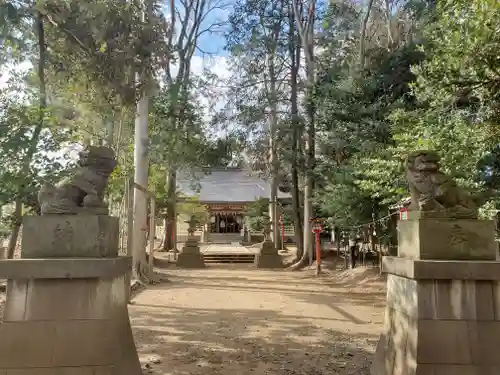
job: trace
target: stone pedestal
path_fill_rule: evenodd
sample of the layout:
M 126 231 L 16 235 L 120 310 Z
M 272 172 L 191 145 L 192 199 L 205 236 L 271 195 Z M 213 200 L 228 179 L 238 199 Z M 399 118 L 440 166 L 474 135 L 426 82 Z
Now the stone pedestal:
M 31 375 L 60 374 L 70 373 L 77 375 L 95 374 L 110 375 L 142 375 L 128 316 L 125 277 L 131 266 L 131 259 L 124 257 L 104 259 L 25 259 L 0 261 L 0 276 L 8 278 L 6 304 L 4 314 L 4 322 L 0 327 L 0 373 L 8 375 L 21 374 Z
M 201 240 L 201 243 L 207 243 L 208 241 L 208 224 L 206 224 L 202 226 Z
M 204 260 L 199 248 L 197 239 L 193 236 L 189 236 L 182 250 L 179 254 L 176 262 L 176 266 L 180 268 L 205 268 Z
M 66 223 L 79 221 L 80 216 L 52 215 L 29 218 L 30 224 L 23 228 L 23 243 L 29 238 L 28 252 L 34 259 L 25 259 L 0 261 L 0 277 L 8 279 L 4 323 L 0 325 L 0 374 L 11 375 L 17 374 L 42 375 L 51 374 L 98 375 L 143 375 L 135 346 L 128 315 L 126 275 L 131 270 L 131 259 L 127 257 L 114 257 L 102 258 L 102 254 L 115 253 L 118 247 L 93 247 L 99 255 L 95 257 L 84 257 L 90 249 L 89 242 L 92 237 L 95 244 L 114 243 L 111 239 L 106 240 L 106 232 L 101 236 L 93 232 L 103 227 L 95 223 L 111 223 L 108 217 L 86 217 L 95 224 L 82 228 L 72 227 L 73 235 L 65 238 L 72 242 L 64 248 L 74 250 L 73 257 L 61 258 L 50 257 L 48 246 L 54 231 L 43 233 L 39 228 L 57 228 L 57 220 L 61 228 L 66 228 Z M 55 237 L 54 244 L 62 244 L 62 240 Z M 80 246 L 79 241 L 83 238 L 89 239 Z M 40 253 L 50 258 L 40 258 Z M 34 226 L 35 221 L 39 223 L 40 227 Z M 38 234 L 40 240 L 35 241 Z M 64 237 L 63 229 L 60 234 Z
M 47 215 L 45 216 L 26 216 L 23 221 L 23 230 L 21 246 L 22 250 L 21 257 L 26 258 L 50 258 L 73 257 L 116 257 L 118 253 L 119 229 L 119 218 L 101 215 Z
M 402 220 L 398 222 L 398 256 L 414 259 L 491 260 L 496 260 L 498 246 L 495 240 L 495 222 L 491 220 L 457 219 L 433 218 L 419 218 L 417 215 L 414 219 Z
M 255 263 L 254 263 L 257 268 L 270 268 L 268 269 L 277 268 L 283 268 L 283 263 L 282 259 L 274 245 L 272 241 L 264 241 L 260 246 L 260 252 L 256 255 L 255 259 Z
M 387 289 L 387 303 L 384 326 L 371 370 L 371 375 L 487 375 L 500 374 L 500 357 L 497 353 L 500 342 L 500 262 L 490 261 L 496 250 L 489 246 L 493 229 L 488 221 L 469 220 L 419 219 L 400 222 L 400 257 L 383 257 L 382 271 L 388 274 Z M 455 260 L 459 259 L 482 258 L 487 260 Z M 477 250 L 480 243 L 485 244 L 484 248 Z

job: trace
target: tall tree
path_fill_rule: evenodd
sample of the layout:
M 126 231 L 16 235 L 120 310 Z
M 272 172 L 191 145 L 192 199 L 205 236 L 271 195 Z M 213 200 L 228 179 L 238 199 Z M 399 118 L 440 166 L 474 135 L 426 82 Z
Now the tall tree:
M 304 227 L 304 256 L 293 266 L 294 268 L 304 266 L 313 260 L 313 248 L 311 226 L 311 220 L 313 217 L 313 205 L 314 171 L 316 162 L 315 149 L 315 101 L 314 101 L 316 81 L 315 44 L 315 22 L 317 14 L 316 4 L 316 0 L 310 0 L 303 4 L 298 0 L 291 0 L 297 27 L 304 53 L 306 74 L 306 80 L 305 84 L 306 88 L 305 98 L 306 102 L 307 131 L 305 172 L 304 185 L 304 215 L 303 219 Z
M 169 31 L 158 1 L 152 0 L 143 3 L 131 2 L 126 7 L 122 1 L 108 1 L 96 0 L 89 2 L 72 1 L 63 3 L 56 0 L 48 0 L 43 3 L 44 15 L 52 27 L 52 44 L 53 55 L 58 57 L 59 70 L 74 70 L 79 67 L 79 77 L 85 77 L 97 87 L 101 87 L 109 105 L 108 110 L 112 111 L 112 105 L 118 103 L 122 106 L 130 109 L 137 104 L 137 112 L 135 126 L 134 179 L 139 185 L 148 188 L 148 126 L 149 100 L 154 84 L 154 72 L 169 63 L 169 50 L 164 38 Z M 147 201 L 142 191 L 136 190 L 134 196 L 133 267 L 134 278 L 144 282 L 148 281 L 149 271 L 146 260 L 146 237 L 141 230 L 147 219 Z M 107 143 L 114 137 L 110 121 L 105 116 L 103 124 L 107 129 Z M 71 62 L 75 63 L 73 68 L 66 65 Z
M 184 0 L 177 3 L 173 0 L 169 0 L 168 9 L 171 31 L 168 38 L 168 45 L 171 46 L 175 61 L 165 67 L 164 74 L 165 83 L 168 87 L 170 108 L 169 120 L 171 121 L 169 128 L 187 134 L 190 121 L 183 121 L 186 114 L 186 108 L 193 82 L 191 63 L 195 52 L 199 50 L 198 41 L 202 34 L 218 32 L 223 24 L 223 20 L 208 21 L 216 11 L 225 9 L 226 5 L 222 0 Z M 176 195 L 177 175 L 182 151 L 175 155 L 170 154 L 168 159 L 168 171 L 166 176 L 168 201 L 166 225 L 167 229 L 165 248 L 169 250 L 176 248 Z
M 47 93 L 45 73 L 47 57 L 44 21 L 43 15 L 39 11 L 35 11 L 32 20 L 33 33 L 23 34 L 29 38 L 30 34 L 36 38 L 37 53 L 35 55 L 37 59 L 38 96 L 39 100 L 38 113 L 36 124 L 33 128 L 27 144 L 27 148 L 23 158 L 21 169 L 19 171 L 18 181 L 27 181 L 35 153 L 39 144 L 44 124 L 47 106 Z M 25 183 L 21 183 L 18 188 L 14 201 L 15 206 L 14 210 L 12 231 L 7 250 L 7 256 L 10 260 L 13 257 L 18 239 L 21 226 L 23 207 L 23 202 L 26 202 L 28 187 Z M 14 27 L 10 31 L 10 35 L 14 38 L 20 34 L 25 26 L 24 22 L 31 23 L 21 16 L 23 10 L 28 10 L 14 7 L 12 3 L 5 3 L 2 8 L 6 11 L 6 24 L 12 22 Z M 8 34 L 5 39 L 9 40 Z
M 360 69 L 362 72 L 365 66 L 366 55 L 365 57 L 366 49 L 366 33 L 371 12 L 373 5 L 374 0 L 367 0 L 366 2 L 365 11 L 363 16 L 360 31 L 361 29 L 360 44 L 360 50 L 359 54 L 360 64 Z
M 286 21 L 285 1 L 270 2 L 261 0 L 245 0 L 237 2 L 230 18 L 230 28 L 226 34 L 227 44 L 226 48 L 230 51 L 235 76 L 231 77 L 231 98 L 230 104 L 236 111 L 231 120 L 235 120 L 242 125 L 243 131 L 253 136 L 248 143 L 258 147 L 258 157 L 253 160 L 262 161 L 261 155 L 268 155 L 263 162 L 265 166 L 266 177 L 270 179 L 271 189 L 270 193 L 269 208 L 272 232 L 272 240 L 277 247 L 280 241 L 279 232 L 279 218 L 278 189 L 280 172 L 279 149 L 280 145 L 278 134 L 281 112 L 285 105 L 285 98 L 283 94 L 286 88 L 286 52 L 284 42 L 286 37 L 284 33 Z
M 290 63 L 290 123 L 292 136 L 291 137 L 291 176 L 293 219 L 297 248 L 296 261 L 300 260 L 304 253 L 304 237 L 303 239 L 304 228 L 302 222 L 302 212 L 301 197 L 299 187 L 299 173 L 300 147 L 301 136 L 303 128 L 300 114 L 299 113 L 299 75 L 301 63 L 301 45 L 299 36 L 297 32 L 295 14 L 289 5 L 288 8 L 288 40 L 287 40 Z
M 236 110 L 237 121 L 248 127 L 244 131 L 255 134 L 259 136 L 257 145 L 260 141 L 260 134 L 264 135 L 267 142 L 266 152 L 267 156 L 265 161 L 267 176 L 271 182 L 269 209 L 273 242 L 277 247 L 280 241 L 279 232 L 278 187 L 279 183 L 279 153 L 278 128 L 280 120 L 280 111 L 284 104 L 283 92 L 286 84 L 285 75 L 284 34 L 283 30 L 286 22 L 285 1 L 279 1 L 271 2 L 259 0 L 238 1 L 230 18 L 230 29 L 226 34 L 227 44 L 226 48 L 231 52 L 233 66 L 238 75 L 232 78 L 232 92 L 233 100 L 232 104 Z M 252 101 L 246 101 L 250 96 Z

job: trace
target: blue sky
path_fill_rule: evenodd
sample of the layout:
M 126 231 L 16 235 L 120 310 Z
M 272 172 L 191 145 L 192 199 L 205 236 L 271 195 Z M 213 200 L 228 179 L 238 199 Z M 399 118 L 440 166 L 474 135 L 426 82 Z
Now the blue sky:
M 198 41 L 199 48 L 211 55 L 209 56 L 203 56 L 203 52 L 196 50 L 195 54 L 196 58 L 204 60 L 208 57 L 213 57 L 217 60 L 209 63 L 211 65 L 225 65 L 224 57 L 227 57 L 228 53 L 224 50 L 225 42 L 224 31 L 228 29 L 227 24 L 224 29 L 214 33 L 205 33 L 201 35 Z M 208 14 L 201 28 L 202 29 L 206 28 L 216 22 L 220 21 L 221 19 L 226 20 L 232 9 L 232 5 L 236 3 L 237 0 L 209 0 L 208 2 L 213 4 L 216 2 L 226 5 L 224 10 L 215 10 Z M 10 76 L 7 71 L 2 71 L 0 74 L 0 89 L 4 86 L 5 82 L 8 78 Z M 25 63 L 20 66 L 14 68 L 23 69 L 28 69 L 32 65 L 28 63 Z M 220 74 L 224 67 L 220 66 L 218 68 L 214 67 Z M 200 65 L 195 62 L 194 65 Z
M 219 56 L 227 56 L 227 53 L 224 49 L 225 44 L 224 29 L 216 33 L 206 33 L 201 36 L 198 41 L 198 46 L 203 50 L 211 54 Z M 225 10 L 215 10 L 208 14 L 201 29 L 207 28 L 215 22 L 219 22 L 221 19 L 226 20 L 232 9 L 232 5 L 236 3 L 236 0 L 222 0 L 219 1 L 225 5 Z M 200 51 L 196 51 L 196 56 L 202 57 L 202 53 Z M 227 25 L 223 28 L 227 30 Z M 215 3 L 216 0 L 210 2 Z
M 201 36 L 198 42 L 199 47 L 203 50 L 211 54 L 219 56 L 226 56 L 227 52 L 224 49 L 225 43 L 225 39 L 223 33 L 214 33 L 212 34 L 206 33 Z M 207 25 L 214 20 L 216 16 L 212 15 L 213 16 L 207 17 Z M 194 55 L 202 57 L 202 54 L 198 49 Z

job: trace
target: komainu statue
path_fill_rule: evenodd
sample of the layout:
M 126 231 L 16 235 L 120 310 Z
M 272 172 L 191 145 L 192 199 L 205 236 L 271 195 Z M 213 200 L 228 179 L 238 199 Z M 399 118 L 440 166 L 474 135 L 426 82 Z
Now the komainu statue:
M 430 217 L 457 218 L 477 218 L 479 207 L 485 203 L 492 194 L 485 194 L 475 197 L 468 194 L 465 191 L 458 187 L 456 183 L 451 177 L 440 171 L 440 167 L 439 163 L 440 159 L 436 152 L 432 151 L 415 151 L 408 156 L 406 163 L 406 175 L 411 194 L 411 204 L 408 210 L 413 211 L 419 210 L 423 216 Z
M 113 150 L 107 147 L 95 146 L 90 146 L 79 153 L 78 168 L 73 175 L 63 180 L 56 185 L 46 184 L 42 187 L 38 194 L 41 215 L 54 214 L 79 214 L 88 213 L 102 215 L 108 215 L 108 208 L 104 201 L 104 194 L 108 184 L 109 177 L 115 168 L 117 164 Z

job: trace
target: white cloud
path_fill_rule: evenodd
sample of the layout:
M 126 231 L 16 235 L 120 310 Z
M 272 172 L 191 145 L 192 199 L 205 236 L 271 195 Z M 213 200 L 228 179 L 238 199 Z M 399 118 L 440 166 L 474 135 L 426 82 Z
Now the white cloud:
M 209 121 L 214 111 L 222 109 L 226 102 L 226 94 L 227 90 L 224 85 L 224 82 L 230 77 L 230 73 L 228 59 L 223 56 L 212 55 L 204 57 L 200 56 L 193 56 L 191 62 L 191 73 L 193 78 L 203 78 L 206 72 L 216 75 L 217 79 L 211 81 L 207 87 L 200 87 L 196 89 L 200 103 L 203 107 L 205 121 Z M 179 70 L 174 63 L 172 66 L 172 74 L 175 76 Z
M 206 68 L 210 69 L 214 73 L 220 78 L 224 79 L 229 77 L 228 62 L 226 56 L 219 56 L 214 56 L 205 57 L 197 56 L 193 56 L 192 61 L 192 65 L 193 73 L 198 74 L 202 72 Z
M 212 55 L 210 56 L 193 56 L 191 62 L 191 70 L 193 77 L 197 77 L 202 78 L 207 71 L 219 78 L 212 81 L 208 87 L 198 90 L 200 104 L 202 105 L 204 114 L 204 120 L 208 123 L 215 111 L 221 110 L 226 103 L 226 98 L 227 88 L 225 88 L 224 83 L 230 76 L 228 60 L 225 56 Z M 20 64 L 12 66 L 4 66 L 0 72 L 0 90 L 6 88 L 9 80 L 15 74 L 26 72 L 33 68 L 31 62 L 24 62 Z M 172 67 L 172 74 L 175 76 L 178 70 L 174 63 Z

